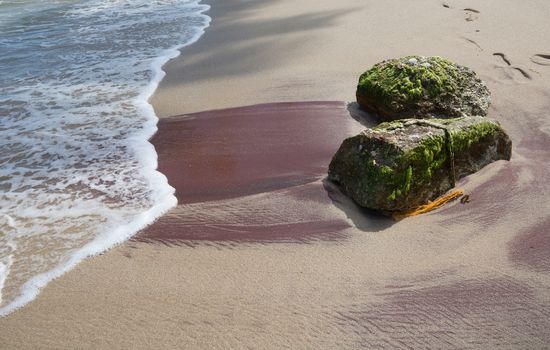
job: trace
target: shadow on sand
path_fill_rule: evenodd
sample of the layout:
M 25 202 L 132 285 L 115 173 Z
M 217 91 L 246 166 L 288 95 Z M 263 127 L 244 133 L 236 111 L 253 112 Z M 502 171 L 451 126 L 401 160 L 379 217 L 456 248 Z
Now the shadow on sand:
M 294 51 L 303 47 L 305 38 L 291 34 L 308 33 L 317 28 L 328 28 L 339 25 L 342 17 L 357 10 L 356 8 L 334 11 L 313 11 L 288 17 L 266 19 L 234 20 L 234 13 L 239 13 L 241 18 L 248 18 L 247 14 L 260 11 L 267 6 L 277 1 L 275 0 L 262 0 L 258 1 L 242 1 L 239 6 L 232 2 L 225 6 L 223 1 L 215 3 L 207 14 L 213 18 L 213 25 L 207 28 L 205 33 L 197 43 L 182 49 L 185 59 L 171 62 L 180 72 L 185 72 L 185 82 L 191 83 L 212 78 L 228 77 L 257 72 L 281 64 L 282 57 L 273 57 L 268 49 L 275 47 L 279 50 L 286 52 L 284 60 L 292 60 Z M 162 83 L 168 86 L 179 83 L 178 79 L 164 79 Z
M 357 102 L 349 102 L 346 107 L 351 117 L 362 125 L 367 128 L 374 128 L 382 122 L 376 114 L 364 111 Z
M 382 231 L 392 226 L 396 221 L 376 211 L 361 207 L 355 203 L 352 199 L 345 195 L 339 187 L 334 183 L 326 178 L 323 181 L 323 185 L 334 206 L 343 211 L 358 229 L 364 232 L 377 232 Z

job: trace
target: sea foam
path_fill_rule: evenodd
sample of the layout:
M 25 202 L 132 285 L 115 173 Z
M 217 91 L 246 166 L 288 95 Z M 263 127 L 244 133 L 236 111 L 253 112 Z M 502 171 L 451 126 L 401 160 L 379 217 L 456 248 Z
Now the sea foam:
M 100 253 L 132 236 L 176 204 L 174 192 L 163 175 L 156 171 L 157 154 L 148 140 L 156 130 L 157 119 L 148 100 L 164 75 L 162 65 L 179 54 L 178 49 L 194 42 L 202 35 L 211 19 L 203 13 L 210 7 L 197 1 L 181 0 L 165 0 L 15 1 L 5 0 L 0 5 L 0 66 L 3 78 L 0 82 L 0 218 L 0 317 L 30 302 L 47 283 L 70 269 L 86 257 Z

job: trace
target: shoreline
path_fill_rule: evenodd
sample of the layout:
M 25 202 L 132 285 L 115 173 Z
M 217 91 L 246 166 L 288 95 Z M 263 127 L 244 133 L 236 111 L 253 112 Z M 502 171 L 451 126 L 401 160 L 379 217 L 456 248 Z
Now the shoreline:
M 298 5 L 292 0 L 247 2 L 230 0 L 208 14 L 214 19 L 202 38 L 165 66 L 167 74 L 150 100 L 160 118 L 159 132 L 153 139 L 159 153 L 159 166 L 180 191 L 180 205 L 133 239 L 97 257 L 85 260 L 73 270 L 48 285 L 36 300 L 0 321 L 0 343 L 13 348 L 149 348 L 153 346 L 168 348 L 387 348 L 544 347 L 550 340 L 550 273 L 548 213 L 550 124 L 547 118 L 550 69 L 529 60 L 532 55 L 543 53 L 550 30 L 543 25 L 550 6 L 534 0 L 525 5 L 494 0 L 476 6 L 477 13 L 467 13 L 472 4 L 460 0 L 445 8 L 438 0 L 413 4 L 396 0 L 385 3 L 350 0 L 343 3 L 307 0 Z M 385 58 L 417 53 L 441 55 L 473 68 L 494 93 L 489 117 L 499 120 L 515 142 L 512 162 L 496 162 L 458 183 L 470 194 L 471 204 L 453 203 L 435 212 L 387 225 L 354 209 L 351 202 L 323 183 L 323 164 L 344 135 L 357 133 L 361 127 L 350 117 L 344 101 L 352 100 L 357 77 L 368 67 Z M 499 22 L 520 24 L 529 40 L 515 41 L 514 26 L 503 28 Z M 510 65 L 492 53 L 504 51 Z M 181 169 L 193 165 L 194 178 Z M 530 80 L 515 68 L 532 72 Z
M 204 33 L 204 29 L 209 25 L 210 18 L 203 13 L 209 10 L 210 6 L 200 4 L 200 0 L 196 0 L 194 15 L 202 19 L 204 25 L 192 27 L 195 34 L 190 37 L 186 43 L 178 44 L 167 49 L 156 49 L 157 58 L 146 60 L 144 66 L 151 71 L 152 76 L 145 86 L 138 85 L 135 91 L 137 95 L 128 102 L 135 108 L 136 118 L 142 122 L 141 127 L 136 129 L 127 140 L 127 146 L 140 165 L 139 171 L 143 176 L 143 180 L 154 194 L 150 199 L 151 207 L 141 212 L 137 211 L 132 220 L 128 221 L 118 218 L 121 222 L 117 225 L 111 225 L 75 248 L 69 253 L 63 254 L 58 263 L 49 265 L 47 269 L 43 267 L 33 273 L 31 278 L 21 285 L 14 282 L 0 288 L 0 305 L 3 297 L 2 292 L 7 292 L 9 303 L 0 306 L 0 318 L 24 306 L 36 298 L 47 284 L 66 273 L 84 259 L 101 254 L 126 241 L 177 205 L 173 190 L 168 184 L 165 176 L 156 169 L 157 155 L 153 145 L 148 141 L 156 133 L 158 118 L 154 112 L 153 106 L 147 101 L 154 93 L 165 73 L 162 68 L 166 62 L 180 55 L 182 49 L 196 42 Z M 12 254 L 7 257 L 8 264 L 4 265 L 0 261 L 0 268 L 7 266 L 6 280 L 2 278 L 5 274 L 0 270 L 0 285 L 10 280 L 15 271 L 9 271 L 14 259 L 28 258 L 23 254 L 19 256 L 18 249 L 14 248 Z M 12 237 L 9 246 L 17 247 L 16 238 Z M 11 229 L 16 228 L 14 224 L 7 226 Z M 21 221 L 20 226 L 29 225 Z
M 346 103 L 330 102 L 272 103 L 189 114 L 183 117 L 164 118 L 159 123 L 159 131 L 151 141 L 159 153 L 159 170 L 166 175 L 176 190 L 179 206 L 132 239 L 139 242 L 194 246 L 204 243 L 220 244 L 237 243 L 301 242 L 338 239 L 350 226 L 347 220 L 334 213 L 334 207 L 324 179 L 326 169 L 341 140 L 363 130 L 361 124 L 348 116 Z M 307 214 L 301 208 L 301 204 L 309 207 Z

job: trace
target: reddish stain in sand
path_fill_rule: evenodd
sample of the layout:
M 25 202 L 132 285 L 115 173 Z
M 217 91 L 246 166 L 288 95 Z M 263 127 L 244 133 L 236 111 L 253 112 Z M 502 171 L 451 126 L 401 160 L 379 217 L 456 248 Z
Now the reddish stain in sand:
M 357 304 L 336 313 L 339 327 L 344 332 L 352 332 L 361 338 L 357 347 L 368 349 L 374 348 L 389 349 L 403 348 L 420 349 L 456 349 L 531 348 L 546 348 L 549 327 L 550 307 L 534 293 L 530 287 L 519 281 L 509 278 L 484 278 L 466 280 L 448 284 L 442 283 L 431 287 L 425 286 L 426 281 L 411 284 L 409 280 L 402 286 L 388 286 L 384 292 L 377 294 L 383 301 L 365 305 Z
M 329 162 L 343 139 L 361 131 L 363 127 L 351 118 L 344 102 L 302 102 L 266 104 L 204 112 L 159 120 L 157 133 L 151 140 L 159 156 L 159 171 L 166 175 L 170 184 L 175 187 L 179 206 L 135 237 L 136 240 L 187 244 L 192 241 L 247 241 L 303 241 L 309 237 L 341 237 L 341 230 L 349 226 L 347 221 L 335 218 L 329 219 L 310 212 L 308 206 L 316 204 L 317 210 L 330 207 L 332 203 L 319 180 L 325 177 Z M 303 208 L 283 208 L 287 202 L 303 201 Z M 267 194 L 258 204 L 256 194 Z M 221 212 L 218 216 L 203 213 Z
M 346 237 L 341 231 L 350 226 L 343 222 L 335 220 L 311 222 L 285 223 L 265 225 L 257 225 L 213 223 L 201 223 L 191 224 L 183 223 L 169 214 L 165 219 L 161 219 L 152 230 L 147 230 L 142 234 L 138 235 L 134 240 L 147 243 L 162 243 L 168 245 L 180 245 L 195 246 L 210 242 L 226 245 L 230 243 L 271 243 L 278 242 L 307 243 L 320 240 L 336 240 Z
M 518 236 L 508 244 L 510 259 L 518 264 L 540 272 L 550 273 L 550 219 L 547 220 L 532 227 L 523 234 Z
M 179 204 L 224 199 L 289 187 L 310 182 L 326 174 L 328 163 L 343 139 L 350 136 L 350 130 L 356 122 L 350 118 L 344 102 L 303 102 L 267 104 L 203 112 L 160 120 L 157 133 L 151 140 L 159 156 L 158 170 L 167 176 L 171 185 L 175 188 Z

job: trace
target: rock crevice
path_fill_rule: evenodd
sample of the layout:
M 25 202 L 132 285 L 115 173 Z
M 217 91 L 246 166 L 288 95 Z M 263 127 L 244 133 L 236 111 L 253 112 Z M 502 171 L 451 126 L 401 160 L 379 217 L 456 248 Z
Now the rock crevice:
M 329 165 L 329 179 L 339 184 L 348 195 L 361 206 L 387 213 L 408 212 L 444 194 L 455 186 L 457 180 L 473 173 L 490 163 L 502 159 L 507 160 L 511 159 L 511 141 L 498 122 L 485 118 L 490 104 L 490 93 L 485 85 L 471 69 L 453 63 L 441 57 L 408 56 L 379 63 L 361 75 L 357 89 L 357 100 L 362 108 L 378 114 L 385 122 L 344 141 Z
M 361 206 L 385 212 L 408 211 L 440 196 L 455 186 L 455 181 L 480 169 L 491 162 L 501 159 L 509 160 L 511 156 L 511 141 L 497 122 L 483 117 L 476 116 L 447 119 L 420 120 L 410 119 L 383 123 L 358 135 L 345 140 L 333 158 L 329 166 L 329 179 L 339 184 L 350 197 Z

